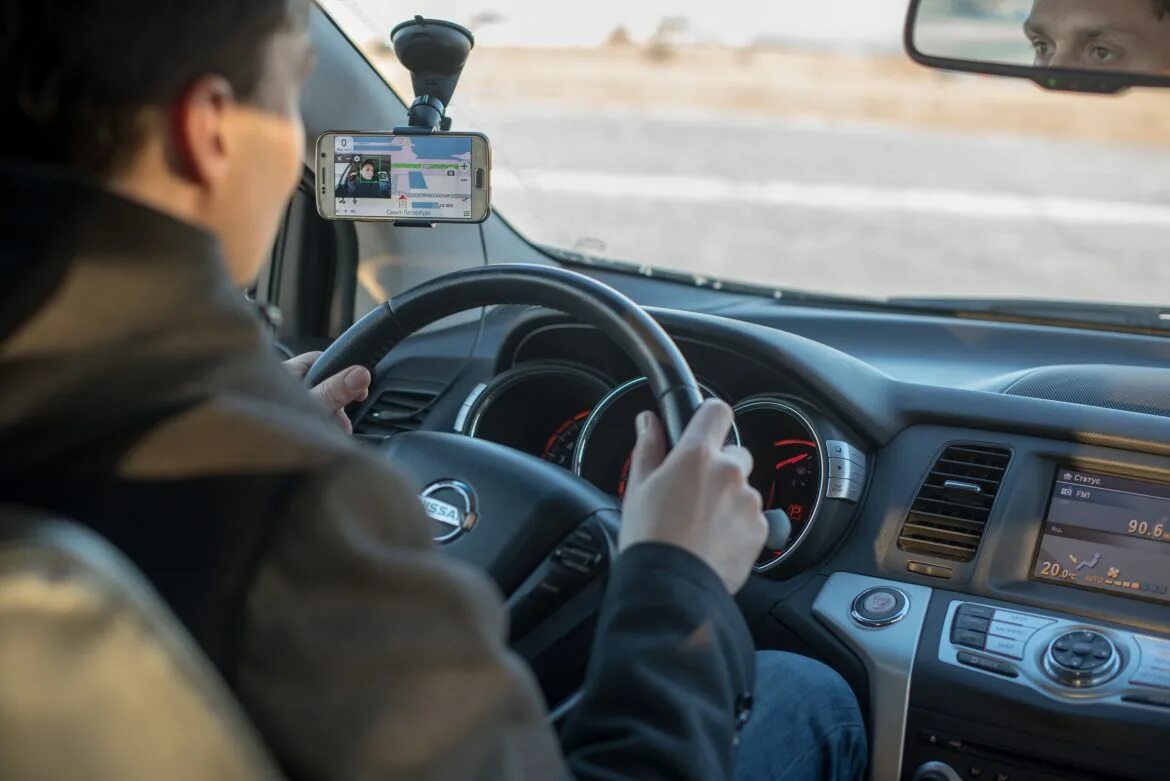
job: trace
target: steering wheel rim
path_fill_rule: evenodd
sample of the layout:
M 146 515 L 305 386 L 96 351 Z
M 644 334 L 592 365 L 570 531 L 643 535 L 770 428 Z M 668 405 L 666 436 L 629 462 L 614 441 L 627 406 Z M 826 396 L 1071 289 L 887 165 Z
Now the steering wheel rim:
M 650 383 L 670 445 L 676 444 L 691 417 L 702 402 L 702 393 L 685 357 L 663 329 L 637 304 L 614 288 L 577 272 L 556 267 L 524 264 L 504 264 L 467 269 L 441 276 L 401 294 L 380 305 L 348 329 L 318 359 L 305 377 L 310 388 L 347 367 L 361 364 L 374 373 L 377 365 L 397 344 L 419 330 L 447 316 L 485 306 L 513 304 L 540 306 L 570 314 L 607 335 L 627 354 Z

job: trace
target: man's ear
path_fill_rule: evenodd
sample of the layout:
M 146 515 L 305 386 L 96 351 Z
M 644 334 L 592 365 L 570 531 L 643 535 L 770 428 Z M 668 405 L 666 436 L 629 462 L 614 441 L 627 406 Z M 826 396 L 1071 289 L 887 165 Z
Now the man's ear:
M 234 92 L 230 83 L 221 76 L 202 76 L 190 85 L 175 103 L 172 114 L 172 135 L 176 160 L 185 176 L 195 184 L 205 187 L 214 187 L 225 179 L 229 171 L 228 114 L 234 103 Z

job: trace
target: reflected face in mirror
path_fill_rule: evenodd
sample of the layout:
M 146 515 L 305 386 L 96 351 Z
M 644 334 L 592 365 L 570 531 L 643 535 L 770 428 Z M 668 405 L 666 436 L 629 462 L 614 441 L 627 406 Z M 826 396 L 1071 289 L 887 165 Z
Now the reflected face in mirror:
M 1170 75 L 1170 0 L 1036 0 L 1023 29 L 1035 50 L 1035 66 L 1089 70 L 1137 71 Z

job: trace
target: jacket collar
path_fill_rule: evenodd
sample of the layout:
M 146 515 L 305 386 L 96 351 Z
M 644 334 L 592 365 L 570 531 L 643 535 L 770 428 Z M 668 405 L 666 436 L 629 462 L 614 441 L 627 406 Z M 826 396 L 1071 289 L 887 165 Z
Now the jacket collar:
M 0 378 L 0 448 L 21 463 L 39 460 L 67 443 L 45 440 L 43 431 L 66 431 L 91 440 L 132 415 L 148 412 L 151 406 L 182 405 L 202 395 L 220 367 L 232 356 L 243 365 L 264 361 L 271 351 L 255 312 L 225 272 L 217 241 L 209 233 L 106 191 L 90 179 L 38 167 L 0 167 Z

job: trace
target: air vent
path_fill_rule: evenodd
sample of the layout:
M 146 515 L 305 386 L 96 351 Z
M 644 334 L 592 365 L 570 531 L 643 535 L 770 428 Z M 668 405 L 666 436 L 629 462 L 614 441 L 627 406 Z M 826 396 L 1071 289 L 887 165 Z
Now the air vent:
M 419 429 L 431 405 L 442 390 L 442 384 L 419 380 L 401 379 L 383 387 L 373 404 L 368 408 L 356 427 L 355 434 L 360 437 L 378 440 L 400 433 Z
M 950 445 L 939 458 L 918 493 L 898 538 L 898 547 L 903 551 L 963 562 L 970 562 L 975 556 L 1011 455 L 1008 449 L 974 444 Z

